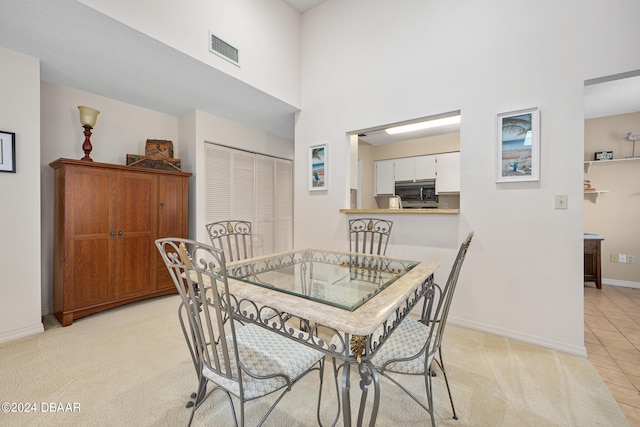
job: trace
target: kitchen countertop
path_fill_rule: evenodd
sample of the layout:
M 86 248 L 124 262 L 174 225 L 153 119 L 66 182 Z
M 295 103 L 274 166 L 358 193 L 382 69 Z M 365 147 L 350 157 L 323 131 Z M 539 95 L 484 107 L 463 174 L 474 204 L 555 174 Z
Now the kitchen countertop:
M 604 240 L 604 238 L 601 234 L 585 233 L 584 234 L 584 239 L 589 239 Z
M 456 215 L 460 213 L 460 209 L 444 209 L 437 208 L 433 209 L 340 209 L 338 212 L 348 214 L 417 214 L 424 215 L 422 214 L 433 215 Z

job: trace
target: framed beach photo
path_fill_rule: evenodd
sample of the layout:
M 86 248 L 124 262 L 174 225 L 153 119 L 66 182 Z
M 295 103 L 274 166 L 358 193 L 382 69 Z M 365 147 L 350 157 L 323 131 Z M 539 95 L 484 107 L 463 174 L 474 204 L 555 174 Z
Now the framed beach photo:
M 0 172 L 5 172 L 16 173 L 16 165 L 15 142 L 15 133 L 0 131 Z
M 327 183 L 327 144 L 322 144 L 309 147 L 309 191 L 322 190 L 328 190 Z
M 540 165 L 540 120 L 538 107 L 506 113 L 498 114 L 497 127 L 497 182 L 509 182 L 538 181 Z

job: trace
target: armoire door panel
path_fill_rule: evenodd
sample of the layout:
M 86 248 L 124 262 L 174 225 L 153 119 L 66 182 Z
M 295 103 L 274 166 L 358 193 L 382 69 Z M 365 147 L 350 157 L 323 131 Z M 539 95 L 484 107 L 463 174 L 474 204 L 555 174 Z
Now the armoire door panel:
M 183 236 L 185 232 L 184 225 L 183 215 L 186 214 L 184 205 L 183 190 L 184 179 L 178 178 L 161 176 L 159 180 L 159 199 L 158 208 L 159 218 L 158 231 L 158 238 Z
M 187 199 L 187 179 L 183 177 L 165 176 L 159 176 L 159 184 L 158 223 L 158 234 L 157 238 L 176 237 L 180 237 L 184 238 L 188 237 L 188 230 L 185 226 L 188 213 L 188 207 L 185 203 Z M 175 286 L 166 266 L 158 251 L 156 251 L 156 289 L 170 289 Z
M 118 268 L 115 285 L 116 293 L 116 298 L 120 298 L 145 293 L 151 291 L 151 280 L 155 275 L 155 253 L 151 252 L 151 248 L 155 241 L 149 234 L 144 235 L 138 234 L 124 237 L 118 243 L 118 247 L 116 261 Z
M 65 297 L 69 299 L 73 308 L 80 307 L 102 303 L 107 301 L 111 298 L 110 294 L 109 281 L 105 279 L 110 276 L 109 270 L 110 268 L 109 255 L 111 242 L 107 239 L 101 238 L 90 239 L 78 237 L 73 241 L 73 256 L 69 265 L 70 273 L 69 280 L 83 285 L 65 288 Z
M 110 254 L 112 250 L 112 232 L 115 218 L 112 214 L 111 199 L 115 185 L 112 173 L 108 170 L 85 168 L 71 168 L 66 178 L 67 186 L 66 191 L 67 203 L 64 221 L 64 231 L 70 238 L 66 240 L 65 246 L 67 255 L 64 282 L 83 283 L 83 286 L 65 288 L 64 294 L 67 300 L 67 308 L 71 309 L 103 303 L 111 299 L 110 279 L 113 275 L 113 264 Z
M 118 268 L 116 275 L 116 297 L 120 298 L 145 293 L 155 288 L 155 255 L 150 251 L 155 248 L 158 219 L 157 207 L 158 193 L 158 178 L 154 175 L 135 173 L 122 173 L 119 185 L 117 232 L 118 246 L 116 261 Z
M 118 186 L 119 190 L 119 203 L 117 228 L 125 233 L 146 231 L 148 232 L 157 229 L 157 211 L 155 208 L 157 203 L 158 193 L 157 177 L 152 175 L 145 175 L 130 173 L 122 175 Z
M 112 175 L 107 171 L 88 171 L 81 170 L 69 172 L 67 191 L 68 202 L 65 227 L 74 235 L 99 234 L 107 234 L 112 230 L 113 218 L 109 213 L 111 188 L 113 184 Z

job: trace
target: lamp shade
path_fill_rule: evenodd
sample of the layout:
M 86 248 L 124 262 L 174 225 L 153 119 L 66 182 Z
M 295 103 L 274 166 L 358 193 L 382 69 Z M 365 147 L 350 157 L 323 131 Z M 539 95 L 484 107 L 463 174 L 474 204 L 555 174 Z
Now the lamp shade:
M 83 106 L 78 106 L 80 114 L 80 121 L 83 126 L 88 126 L 92 128 L 95 127 L 97 117 L 100 112 L 94 108 Z

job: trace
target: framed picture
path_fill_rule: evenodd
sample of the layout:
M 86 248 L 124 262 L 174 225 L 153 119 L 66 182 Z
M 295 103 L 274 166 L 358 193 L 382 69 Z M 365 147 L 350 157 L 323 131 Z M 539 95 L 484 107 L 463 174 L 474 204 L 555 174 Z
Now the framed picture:
M 0 131 L 0 172 L 5 172 L 16 173 L 16 166 L 15 143 L 15 133 Z
M 497 182 L 507 182 L 538 181 L 540 165 L 540 137 L 539 132 L 540 126 L 539 111 L 538 107 L 506 113 L 498 114 L 497 129 L 498 140 L 497 155 Z
M 327 144 L 322 144 L 309 147 L 309 190 L 313 191 L 316 190 L 328 190 L 327 183 Z

